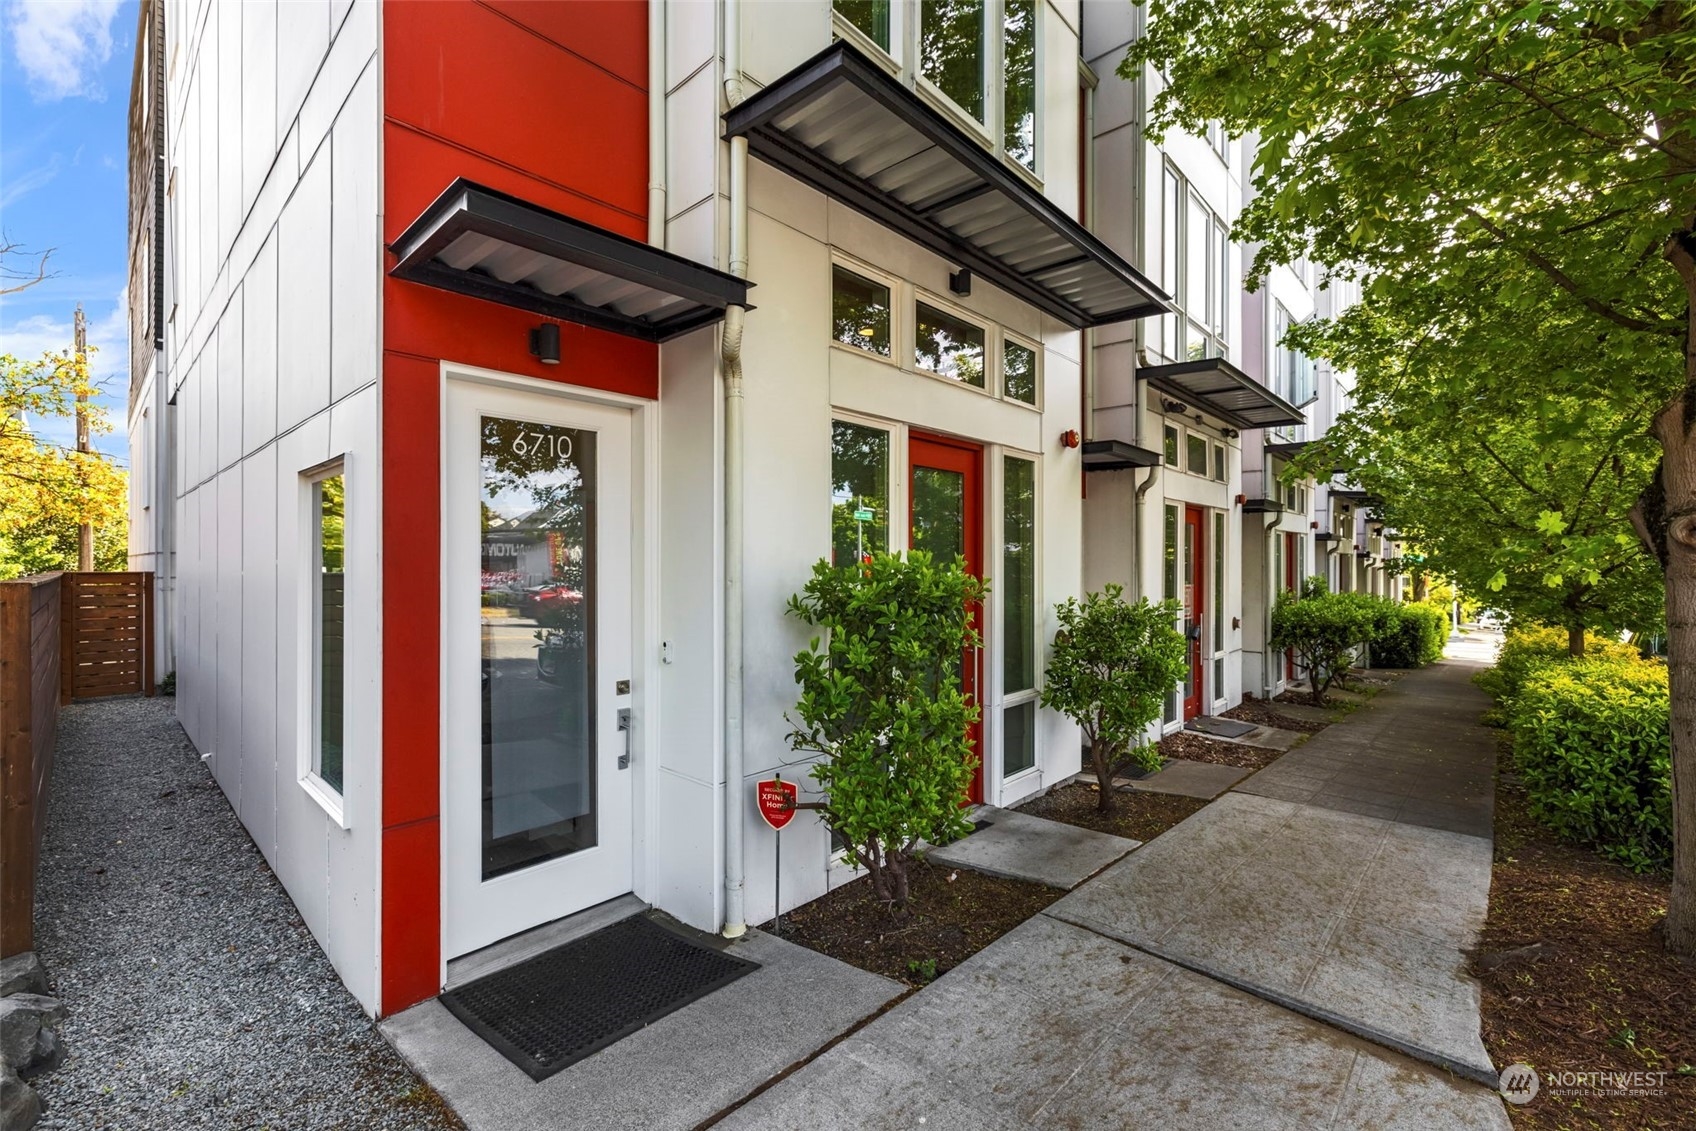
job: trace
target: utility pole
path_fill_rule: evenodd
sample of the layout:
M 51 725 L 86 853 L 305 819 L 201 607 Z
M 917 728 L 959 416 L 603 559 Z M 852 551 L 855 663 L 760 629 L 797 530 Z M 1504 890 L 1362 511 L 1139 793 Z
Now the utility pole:
M 81 458 L 91 452 L 86 393 L 78 393 L 76 408 L 76 447 L 79 454 L 79 478 L 86 477 L 86 470 Z M 79 525 L 78 546 L 78 570 L 83 571 L 93 571 L 93 525 L 86 521 Z M 75 348 L 79 366 L 85 376 L 87 363 L 86 318 L 80 303 L 76 308 L 74 321 L 75 333 Z M 83 504 L 87 506 L 86 483 Z

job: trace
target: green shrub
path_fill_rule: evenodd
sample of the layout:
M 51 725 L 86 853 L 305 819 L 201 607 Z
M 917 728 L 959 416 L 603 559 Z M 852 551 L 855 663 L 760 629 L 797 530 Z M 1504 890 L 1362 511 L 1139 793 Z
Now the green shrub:
M 1640 872 L 1669 866 L 1672 840 L 1669 704 L 1666 667 L 1660 663 L 1613 656 L 1587 657 L 1583 659 L 1534 662 L 1522 678 L 1508 711 L 1517 768 L 1526 785 L 1533 815 L 1562 836 L 1597 847 L 1603 855 Z
M 1399 604 L 1381 598 L 1393 612 L 1386 627 L 1375 638 L 1372 645 L 1372 661 L 1375 666 L 1398 668 L 1422 667 L 1441 658 L 1449 634 L 1449 620 L 1445 610 L 1425 603 Z
M 1090 742 L 1091 760 L 1099 788 L 1098 809 L 1105 812 L 1112 808 L 1114 776 L 1128 763 L 1151 771 L 1161 766 L 1157 746 L 1140 742 L 1144 730 L 1162 715 L 1165 698 L 1187 673 L 1188 641 L 1173 627 L 1180 609 L 1176 602 L 1150 603 L 1145 598 L 1131 605 L 1123 600 L 1122 586 L 1109 584 L 1102 593 L 1089 594 L 1082 603 L 1073 598 L 1056 607 L 1059 624 L 1041 696 L 1042 706 L 1058 710 L 1077 722 Z
M 982 583 L 965 572 L 959 561 L 940 566 L 926 553 L 915 551 L 905 557 L 876 553 L 868 563 L 835 568 L 821 560 L 801 593 L 790 598 L 788 613 L 826 631 L 794 658 L 801 694 L 789 742 L 794 750 L 822 755 L 810 771 L 828 796 L 821 809 L 825 823 L 847 843 L 857 865 L 868 869 L 875 895 L 896 911 L 904 911 L 909 892 L 908 867 L 919 842 L 944 843 L 971 830 L 962 812 L 975 763 L 968 734 L 979 713 L 960 689 L 959 669 L 963 651 L 980 643 L 968 617 L 985 592 Z
M 1564 626 L 1516 625 L 1509 628 L 1493 668 L 1487 669 L 1476 677 L 1477 684 L 1506 708 L 1510 706 L 1528 675 L 1536 668 L 1551 662 L 1569 658 L 1569 632 Z M 1586 632 L 1585 639 L 1585 657 L 1622 660 L 1636 659 L 1638 650 L 1631 645 Z
M 1297 661 L 1309 676 L 1315 704 L 1324 705 L 1327 690 L 1353 663 L 1357 647 L 1372 640 L 1380 613 L 1373 603 L 1376 599 L 1353 593 L 1330 594 L 1321 589 L 1304 587 L 1304 596 L 1299 599 L 1288 593 L 1280 594 L 1274 603 L 1270 644 L 1274 650 L 1294 650 Z

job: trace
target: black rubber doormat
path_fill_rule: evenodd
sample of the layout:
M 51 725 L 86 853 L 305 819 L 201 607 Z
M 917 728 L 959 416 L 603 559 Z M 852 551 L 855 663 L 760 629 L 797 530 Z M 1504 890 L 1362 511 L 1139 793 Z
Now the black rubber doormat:
M 1190 720 L 1186 725 L 1187 730 L 1228 738 L 1238 738 L 1256 729 L 1254 724 L 1211 716 L 1203 716 Z
M 538 1082 L 680 1008 L 759 968 L 758 964 L 703 946 L 638 914 L 441 995 L 441 1002 L 472 1030 Z

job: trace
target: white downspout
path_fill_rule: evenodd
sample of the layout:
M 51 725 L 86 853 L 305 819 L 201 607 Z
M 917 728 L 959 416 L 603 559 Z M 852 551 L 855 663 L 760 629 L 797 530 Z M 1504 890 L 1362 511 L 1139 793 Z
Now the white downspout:
M 667 201 L 666 158 L 666 107 L 667 89 L 666 66 L 666 16 L 664 0 L 649 0 L 648 73 L 649 79 L 648 158 L 649 177 L 648 192 L 648 238 L 650 245 L 663 248 L 666 242 Z
M 743 686 L 744 409 L 742 354 L 745 308 L 732 304 L 727 310 L 720 343 L 724 384 L 725 690 L 725 859 L 724 863 L 725 907 L 723 936 L 734 939 L 745 933 Z M 730 139 L 730 274 L 746 279 L 748 264 L 747 138 Z M 724 90 L 728 106 L 734 108 L 743 100 L 740 42 L 741 5 L 738 0 L 724 0 Z

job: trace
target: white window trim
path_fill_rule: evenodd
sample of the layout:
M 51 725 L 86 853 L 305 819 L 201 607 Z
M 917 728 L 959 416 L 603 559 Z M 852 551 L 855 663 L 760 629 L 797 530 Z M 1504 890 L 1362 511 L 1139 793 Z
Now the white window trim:
M 834 270 L 839 268 L 887 288 L 890 296 L 889 326 L 890 354 L 885 355 L 840 341 L 832 334 L 829 339 L 830 346 L 854 356 L 866 358 L 898 368 L 907 368 L 901 363 L 900 355 L 907 337 L 903 317 L 907 304 L 903 281 L 892 275 L 833 250 L 831 258 L 832 278 L 831 295 L 834 300 Z
M 908 461 L 904 454 L 908 444 L 908 427 L 903 423 L 832 406 L 830 417 L 832 424 L 839 422 L 883 431 L 889 438 L 889 457 L 886 468 L 886 491 L 889 502 L 890 520 L 886 525 L 888 540 L 887 553 L 903 553 L 908 549 L 909 523 L 895 521 L 895 516 L 908 514 L 906 495 L 907 476 L 904 471 Z M 831 544 L 827 540 L 826 555 L 831 551 Z
M 998 378 L 997 386 L 1000 398 L 1010 404 L 1039 413 L 1044 410 L 1045 395 L 1044 369 L 1044 349 L 1036 341 L 1018 333 L 999 328 L 996 369 Z M 1034 355 L 1034 403 L 1023 401 L 1007 395 L 1005 385 L 1005 347 L 1009 341 L 1032 351 Z
M 901 22 L 901 15 L 908 9 L 892 3 L 890 14 L 890 48 L 886 50 L 862 30 L 843 17 L 833 4 L 831 8 L 832 32 L 836 38 L 850 42 L 873 62 L 893 76 L 899 76 L 902 66 L 894 51 L 903 42 L 898 26 Z
M 1005 650 L 1008 639 L 1003 573 L 1005 549 L 1006 458 L 1020 459 L 1032 464 L 1034 497 L 1033 546 L 1043 546 L 1045 508 L 1043 504 L 1044 462 L 1040 454 L 1007 446 L 985 445 L 987 489 L 985 524 L 993 530 L 984 576 L 990 587 L 989 633 L 984 678 L 989 694 L 982 698 L 989 708 L 983 711 L 984 733 L 982 756 L 986 800 L 1007 801 L 1007 787 L 1041 779 L 1044 752 L 1040 727 L 1042 709 L 1039 702 L 1036 713 L 1038 727 L 1033 736 L 1033 765 L 1009 775 L 1005 774 L 1005 709 L 1039 699 L 1045 676 L 1047 655 L 1043 594 L 1043 568 L 1041 552 L 1033 554 L 1032 571 L 1035 666 L 1033 687 L 1008 693 L 1005 688 Z
M 322 778 L 314 767 L 319 729 L 319 662 L 316 577 L 321 573 L 319 516 L 314 505 L 318 484 L 330 478 L 347 475 L 351 459 L 346 452 L 298 473 L 298 528 L 303 536 L 297 540 L 304 549 L 298 558 L 302 574 L 297 589 L 296 639 L 300 642 L 296 662 L 297 780 L 302 790 L 343 830 L 349 829 L 345 800 L 348 751 L 344 742 L 343 765 L 343 792 L 339 792 Z M 354 526 L 344 483 L 344 574 L 347 554 L 347 534 Z M 343 706 L 351 701 L 347 694 L 347 669 L 344 655 Z M 347 729 L 344 713 L 344 738 Z
M 1044 50 L 1048 0 L 1038 0 L 1034 5 L 1035 45 L 1034 103 L 1036 167 L 1032 169 L 1010 156 L 1005 149 L 1005 0 L 983 0 L 984 15 L 983 72 L 984 121 L 978 121 L 919 71 L 922 16 L 918 5 L 891 3 L 891 52 L 886 52 L 832 10 L 833 28 L 847 27 L 850 34 L 842 37 L 870 48 L 878 64 L 894 63 L 893 73 L 900 75 L 926 103 L 957 125 L 1040 191 L 1044 184 L 1044 171 L 1049 147 L 1044 144 L 1045 77 Z M 893 48 L 898 42 L 902 48 L 899 60 L 894 57 Z
M 915 286 L 912 290 L 912 308 L 911 333 L 908 337 L 907 361 L 905 368 L 918 375 L 942 382 L 949 386 L 968 391 L 1000 401 L 1001 367 L 999 326 L 977 314 Z M 918 320 L 917 306 L 921 303 L 975 326 L 984 331 L 984 386 L 980 388 L 921 366 L 918 362 L 916 339 Z

